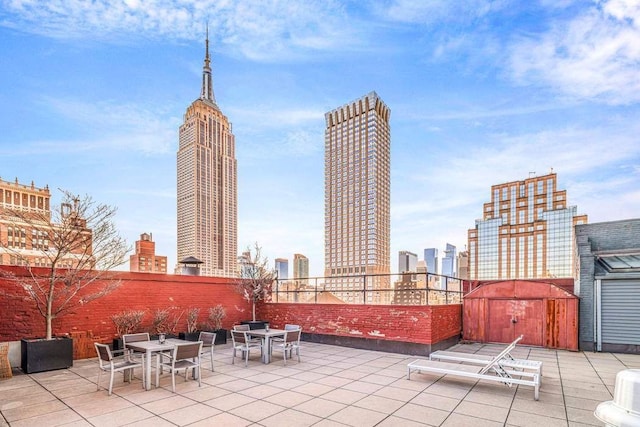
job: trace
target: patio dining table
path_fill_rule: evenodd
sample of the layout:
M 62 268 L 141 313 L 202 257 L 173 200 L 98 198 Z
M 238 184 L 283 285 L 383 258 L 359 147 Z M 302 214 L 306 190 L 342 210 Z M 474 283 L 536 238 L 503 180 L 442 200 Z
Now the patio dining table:
M 284 336 L 286 332 L 284 329 L 276 329 L 271 328 L 267 329 L 256 329 L 246 332 L 253 337 L 261 337 L 263 340 L 262 363 L 266 364 L 270 363 L 270 339 L 274 337 Z
M 153 353 L 158 353 L 172 350 L 176 344 L 192 343 L 193 342 L 175 338 L 168 338 L 161 344 L 158 340 L 142 341 L 127 343 L 126 347 L 132 350 L 145 353 L 144 363 L 145 375 L 145 390 L 151 390 L 151 368 Z M 160 357 L 159 353 L 157 357 Z

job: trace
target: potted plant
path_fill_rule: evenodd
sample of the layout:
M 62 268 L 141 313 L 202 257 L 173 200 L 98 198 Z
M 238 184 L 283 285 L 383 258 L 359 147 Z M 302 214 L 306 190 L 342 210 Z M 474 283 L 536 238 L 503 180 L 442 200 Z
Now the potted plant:
M 256 320 L 256 303 L 260 301 L 269 300 L 271 296 L 271 290 L 273 282 L 276 276 L 276 270 L 268 267 L 269 259 L 262 254 L 262 249 L 257 242 L 254 245 L 254 251 L 252 255 L 251 248 L 246 249 L 241 258 L 241 266 L 240 277 L 236 282 L 236 289 L 252 307 L 252 317 L 251 321 L 244 321 L 240 323 L 249 324 L 251 329 L 263 329 L 268 322 L 261 320 Z
M 209 328 L 215 332 L 216 332 L 216 338 L 214 344 L 226 344 L 227 340 L 227 335 L 228 331 L 222 327 L 222 321 L 226 315 L 226 311 L 222 305 L 218 303 L 218 305 L 209 308 L 208 323 Z
M 126 310 L 110 316 L 115 325 L 118 338 L 113 338 L 113 349 L 116 350 L 123 349 L 122 338 L 123 335 L 128 334 L 135 333 L 139 331 L 145 314 L 145 310 Z
M 11 278 L 24 293 L 15 296 L 30 299 L 43 320 L 44 337 L 26 338 L 21 341 L 22 370 L 26 373 L 38 372 L 69 367 L 73 365 L 73 342 L 67 335 L 53 336 L 53 321 L 72 311 L 75 307 L 86 304 L 113 291 L 122 283 L 112 277 L 110 270 L 124 263 L 129 249 L 124 239 L 120 237 L 113 223 L 116 209 L 107 205 L 96 204 L 90 196 L 80 198 L 63 190 L 62 201 L 59 206 L 48 209 L 5 209 L 5 215 L 12 220 L 7 225 L 15 235 L 21 234 L 26 245 L 14 245 L 18 240 L 0 242 L 4 251 L 10 254 L 23 269 L 4 273 Z M 32 267 L 33 263 L 43 267 Z
M 186 310 L 186 320 L 187 328 L 186 332 L 180 332 L 179 335 L 180 339 L 184 339 L 190 341 L 197 341 L 199 337 L 199 333 L 198 320 L 200 309 L 195 307 L 191 307 Z
M 153 314 L 152 324 L 151 326 L 150 335 L 156 337 L 163 333 L 168 338 L 173 337 L 177 337 L 176 330 L 182 316 L 183 312 L 180 312 L 172 316 L 172 309 L 156 309 Z

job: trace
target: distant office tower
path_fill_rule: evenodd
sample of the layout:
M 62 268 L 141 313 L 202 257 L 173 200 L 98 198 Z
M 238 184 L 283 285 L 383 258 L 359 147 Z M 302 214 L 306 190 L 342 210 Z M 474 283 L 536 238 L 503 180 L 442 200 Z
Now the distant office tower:
M 352 292 L 362 290 L 363 283 L 362 275 L 390 274 L 390 110 L 374 91 L 360 98 L 326 113 L 325 142 L 325 266 L 326 288 L 344 301 L 353 302 L 362 297 L 362 292 Z M 373 276 L 367 285 L 369 289 L 390 288 L 389 277 Z M 367 299 L 372 302 L 382 295 L 377 292 L 367 292 Z
M 275 261 L 275 267 L 277 274 L 277 278 L 280 280 L 287 280 L 288 278 L 288 260 L 283 258 L 276 258 Z
M 434 274 L 439 274 L 438 254 L 438 250 L 435 248 L 428 248 L 424 250 L 424 259 L 426 264 L 427 272 Z
M 235 155 L 235 142 L 231 124 L 219 108 L 214 97 L 209 51 L 209 44 L 207 35 L 201 94 L 188 108 L 184 116 L 184 121 L 179 130 L 179 147 L 177 155 L 177 259 L 181 260 L 191 256 L 203 261 L 200 267 L 200 275 L 229 277 L 238 276 L 237 253 L 237 165 Z
M 400 251 L 399 256 L 398 273 L 412 272 L 416 272 L 418 259 L 417 258 L 417 254 L 413 253 L 409 251 Z
M 463 251 L 458 254 L 458 270 L 455 276 L 463 280 L 469 280 L 469 260 L 468 251 Z
M 245 278 L 253 276 L 253 271 L 255 271 L 255 265 L 252 259 L 250 251 L 245 251 L 237 257 L 237 263 L 239 272 L 239 276 Z
M 58 254 L 51 246 L 60 234 L 80 230 L 79 234 L 85 236 L 88 241 L 92 241 L 92 230 L 87 228 L 87 223 L 85 219 L 79 217 L 74 207 L 65 203 L 59 206 L 61 212 L 56 212 L 52 215 L 50 203 L 50 192 L 48 186 L 41 188 L 35 187 L 33 182 L 29 185 L 20 184 L 16 178 L 14 183 L 0 179 L 0 264 L 11 265 L 26 265 L 38 267 L 51 267 L 51 257 Z M 78 244 L 78 248 L 71 253 L 59 253 L 64 258 L 56 264 L 60 268 L 77 266 L 78 256 L 87 260 L 85 250 L 93 251 L 91 247 L 87 249 Z M 20 219 L 21 214 L 29 217 L 28 224 Z M 74 237 L 64 237 L 68 245 L 73 241 Z
M 457 261 L 456 248 L 453 244 L 446 243 L 445 255 L 442 259 L 442 270 L 441 274 L 445 276 L 455 277 L 457 272 L 456 261 Z
M 155 242 L 153 241 L 151 233 L 144 233 L 140 235 L 140 240 L 135 242 L 135 254 L 130 256 L 130 272 L 136 272 L 159 273 L 167 273 L 167 256 L 160 256 L 155 254 Z
M 471 280 L 483 280 L 558 277 L 573 277 L 574 261 L 574 243 L 575 225 L 587 223 L 587 215 L 576 215 L 577 206 L 567 206 L 566 190 L 556 190 L 556 173 L 491 186 L 491 202 L 483 204 L 483 220 L 476 220 L 475 228 L 468 230 L 469 254 L 469 274 Z
M 305 279 L 299 282 L 304 285 L 308 284 L 309 270 L 309 261 L 307 257 L 301 254 L 294 254 L 293 265 L 293 278 L 297 280 L 298 279 Z

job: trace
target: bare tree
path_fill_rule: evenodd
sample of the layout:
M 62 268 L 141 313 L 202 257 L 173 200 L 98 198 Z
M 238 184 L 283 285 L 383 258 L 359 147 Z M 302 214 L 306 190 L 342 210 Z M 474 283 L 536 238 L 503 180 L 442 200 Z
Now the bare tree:
M 249 246 L 243 255 L 243 259 L 241 265 L 240 277 L 236 284 L 236 288 L 248 302 L 252 304 L 252 320 L 256 321 L 256 303 L 263 300 L 268 300 L 271 295 L 271 288 L 276 275 L 276 270 L 268 267 L 269 262 L 267 257 L 263 256 L 262 249 L 256 241 L 254 248 L 253 254 Z
M 112 280 L 110 270 L 124 263 L 130 249 L 113 224 L 116 208 L 102 204 L 97 204 L 89 195 L 81 199 L 62 189 L 62 204 L 49 210 L 17 209 L 5 210 L 4 215 L 9 219 L 8 226 L 21 231 L 22 241 L 16 246 L 16 239 L 2 243 L 2 248 L 13 257 L 15 263 L 26 267 L 27 274 L 22 275 L 12 274 L 12 278 L 34 302 L 38 312 L 46 321 L 46 339 L 52 339 L 52 321 L 77 307 L 110 293 L 121 284 L 121 280 Z M 30 249 L 28 257 L 23 249 Z

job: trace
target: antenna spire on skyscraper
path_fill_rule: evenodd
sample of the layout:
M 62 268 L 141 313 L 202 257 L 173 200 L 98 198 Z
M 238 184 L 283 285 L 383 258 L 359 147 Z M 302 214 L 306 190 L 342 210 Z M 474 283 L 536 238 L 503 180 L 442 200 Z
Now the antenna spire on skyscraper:
M 213 82 L 211 69 L 210 62 L 209 46 L 208 27 L 208 23 L 207 21 L 206 30 L 205 57 L 204 62 L 201 94 L 200 99 L 208 100 L 215 104 L 216 103 L 214 94 L 213 89 Z

